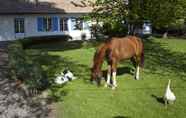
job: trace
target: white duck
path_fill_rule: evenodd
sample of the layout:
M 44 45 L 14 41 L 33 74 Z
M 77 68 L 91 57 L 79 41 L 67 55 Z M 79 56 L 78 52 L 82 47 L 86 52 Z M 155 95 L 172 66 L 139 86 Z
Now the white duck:
M 170 86 L 171 80 L 169 80 L 168 83 L 164 96 L 165 104 L 169 103 L 173 103 L 176 99 L 176 97 L 172 91 L 171 92 Z
M 56 75 L 55 83 L 56 82 L 58 84 L 63 84 L 69 81 L 76 79 L 76 77 L 74 77 L 73 73 L 69 70 L 64 70 L 64 72 L 62 72 L 58 75 Z
M 55 82 L 58 84 L 63 84 L 67 82 L 68 80 L 69 79 L 62 77 L 65 75 L 62 73 L 60 74 L 56 77 Z
M 68 69 L 65 73 L 63 78 L 65 79 L 72 80 L 76 79 L 76 77 L 74 77 L 73 73 L 69 70 Z

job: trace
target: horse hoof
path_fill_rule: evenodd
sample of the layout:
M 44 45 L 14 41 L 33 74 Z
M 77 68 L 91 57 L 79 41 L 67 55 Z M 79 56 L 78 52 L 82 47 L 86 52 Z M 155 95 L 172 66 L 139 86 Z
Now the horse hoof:
M 135 77 L 135 80 L 139 80 L 140 78 Z
M 106 88 L 109 86 L 106 84 L 103 86 Z
M 94 85 L 97 84 L 96 81 L 91 81 L 90 83 Z
M 115 90 L 117 88 L 114 86 L 112 86 L 112 90 Z

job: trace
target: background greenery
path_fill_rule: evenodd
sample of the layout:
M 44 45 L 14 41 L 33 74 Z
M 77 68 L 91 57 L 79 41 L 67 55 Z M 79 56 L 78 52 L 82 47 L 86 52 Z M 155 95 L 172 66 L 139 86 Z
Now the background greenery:
M 186 30 L 185 31 L 186 10 L 186 1 L 184 0 L 164 0 L 162 1 L 156 0 L 108 0 L 95 0 L 95 6 L 93 11 L 90 15 L 90 18 L 110 25 L 111 26 L 105 30 L 109 30 L 108 31 L 112 30 L 113 32 L 117 32 L 116 34 L 112 34 L 112 31 L 110 35 L 117 35 L 117 33 L 122 33 L 120 29 L 125 27 L 130 26 L 129 34 L 133 34 L 135 29 L 138 28 L 142 28 L 142 24 L 146 21 L 150 21 L 152 25 L 154 31 L 166 33 L 168 32 L 171 33 L 170 31 L 174 31 L 175 34 L 184 34 Z M 120 24 L 120 27 L 116 27 L 119 26 L 116 24 Z M 127 32 L 123 32 L 124 35 Z

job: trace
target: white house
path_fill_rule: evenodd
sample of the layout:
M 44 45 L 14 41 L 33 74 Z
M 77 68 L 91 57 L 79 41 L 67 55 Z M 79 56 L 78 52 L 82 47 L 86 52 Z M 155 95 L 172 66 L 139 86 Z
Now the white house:
M 92 8 L 85 0 L 0 0 L 0 41 L 5 41 L 18 39 L 28 37 L 32 37 L 54 35 L 67 35 L 71 36 L 73 40 L 79 40 L 83 38 L 88 40 L 91 36 L 91 34 L 89 24 L 87 21 L 83 21 L 80 17 L 87 14 L 91 12 Z

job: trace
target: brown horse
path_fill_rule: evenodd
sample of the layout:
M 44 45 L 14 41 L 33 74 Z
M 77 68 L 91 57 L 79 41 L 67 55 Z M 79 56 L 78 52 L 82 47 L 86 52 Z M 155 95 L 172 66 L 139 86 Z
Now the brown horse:
M 92 71 L 91 76 L 91 81 L 95 81 L 96 80 L 99 85 L 102 77 L 102 70 L 101 72 L 102 63 L 106 60 L 108 64 L 107 79 L 105 86 L 106 88 L 109 84 L 111 86 L 110 81 L 112 75 L 112 89 L 116 89 L 114 88 L 117 87 L 116 78 L 117 65 L 120 60 L 132 59 L 131 60 L 132 62 L 135 66 L 136 70 L 135 75 L 135 79 L 138 80 L 139 80 L 139 71 L 140 67 L 143 67 L 144 61 L 144 53 L 143 44 L 140 38 L 133 36 L 126 36 L 128 37 L 119 38 L 115 37 L 108 40 L 106 42 L 101 44 L 98 48 L 94 56 L 93 63 Z

